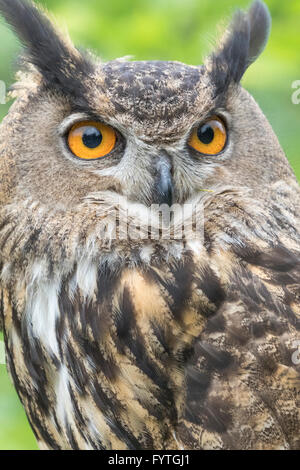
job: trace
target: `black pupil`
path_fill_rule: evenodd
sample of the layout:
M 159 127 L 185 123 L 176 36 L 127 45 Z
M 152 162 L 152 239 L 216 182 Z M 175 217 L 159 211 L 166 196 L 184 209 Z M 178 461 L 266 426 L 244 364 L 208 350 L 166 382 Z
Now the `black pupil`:
M 199 128 L 197 134 L 199 139 L 203 144 L 207 145 L 211 143 L 214 140 L 215 134 L 214 130 L 210 124 L 206 124 L 200 127 Z
M 85 146 L 92 149 L 97 148 L 101 143 L 103 139 L 101 132 L 95 127 L 87 127 L 84 131 L 82 138 L 82 140 Z

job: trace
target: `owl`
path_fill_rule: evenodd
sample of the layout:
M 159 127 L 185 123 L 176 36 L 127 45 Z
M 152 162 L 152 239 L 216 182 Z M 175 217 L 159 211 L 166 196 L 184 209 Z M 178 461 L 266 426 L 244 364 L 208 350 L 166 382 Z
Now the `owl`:
M 190 66 L 178 62 L 114 60 L 105 63 L 90 53 L 79 50 L 57 30 L 44 12 L 28 0 L 0 0 L 0 11 L 24 45 L 19 74 L 10 92 L 15 101 L 0 127 L 0 312 L 8 370 L 41 449 L 96 449 L 100 450 L 177 449 L 300 449 L 300 369 L 297 351 L 300 339 L 300 241 L 299 236 L 300 192 L 297 180 L 272 129 L 253 98 L 240 84 L 246 70 L 264 50 L 272 23 L 266 5 L 256 0 L 247 11 L 237 11 L 219 44 L 202 65 Z

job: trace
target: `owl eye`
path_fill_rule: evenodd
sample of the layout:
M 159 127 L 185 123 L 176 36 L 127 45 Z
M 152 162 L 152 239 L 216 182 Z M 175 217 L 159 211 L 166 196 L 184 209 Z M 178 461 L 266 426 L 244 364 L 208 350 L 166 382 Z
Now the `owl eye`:
M 206 155 L 216 155 L 222 152 L 226 146 L 227 140 L 227 132 L 226 127 L 224 123 L 219 117 L 213 117 L 203 123 L 194 130 L 188 142 L 190 146 L 199 152 Z
M 116 132 L 113 128 L 102 123 L 90 121 L 85 121 L 73 125 L 68 134 L 67 140 L 70 149 L 76 157 L 87 160 L 93 160 L 101 158 L 107 155 L 115 148 L 117 139 Z

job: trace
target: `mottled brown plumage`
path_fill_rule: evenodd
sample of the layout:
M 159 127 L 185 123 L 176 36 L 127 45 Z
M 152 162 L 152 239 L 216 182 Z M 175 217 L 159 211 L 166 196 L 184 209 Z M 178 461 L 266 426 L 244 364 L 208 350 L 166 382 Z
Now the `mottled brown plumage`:
M 9 371 L 41 448 L 60 449 L 300 449 L 300 368 L 293 359 L 300 328 L 300 299 L 299 186 L 274 133 L 253 98 L 238 84 L 244 72 L 265 46 L 269 28 L 269 15 L 262 2 L 255 1 L 248 13 L 238 13 L 216 52 L 201 66 L 193 67 L 174 62 L 129 62 L 121 60 L 103 63 L 88 54 L 84 56 L 58 35 L 42 14 L 25 0 L 0 0 L 0 10 L 25 44 L 25 67 L 12 93 L 16 100 L 0 127 L 0 305 Z M 169 164 L 172 177 L 172 201 L 180 205 L 192 203 L 204 208 L 204 231 L 195 239 L 135 239 L 133 234 L 113 239 L 111 231 L 121 232 L 122 214 L 128 213 L 127 225 L 145 227 L 151 204 L 161 202 L 157 192 L 160 161 Z M 118 144 L 109 156 L 92 162 L 73 158 L 65 144 L 65 132 L 73 123 L 88 118 L 112 125 L 118 132 Z M 225 150 L 218 156 L 200 155 L 187 144 L 192 129 L 213 114 L 224 118 L 229 136 Z M 116 221 L 113 208 L 120 208 Z

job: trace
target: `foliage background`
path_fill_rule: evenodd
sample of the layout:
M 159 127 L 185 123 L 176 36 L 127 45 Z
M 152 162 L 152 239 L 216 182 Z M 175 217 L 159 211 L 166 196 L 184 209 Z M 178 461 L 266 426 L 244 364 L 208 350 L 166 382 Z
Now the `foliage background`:
M 76 44 L 92 49 L 105 60 L 132 54 L 136 60 L 149 59 L 178 60 L 191 64 L 200 64 L 204 55 L 210 51 L 218 32 L 227 21 L 235 7 L 247 7 L 249 0 L 150 0 L 64 0 L 41 0 L 40 2 L 52 12 L 61 28 L 68 29 Z M 300 0 L 266 0 L 273 17 L 272 35 L 265 53 L 248 71 L 243 82 L 245 87 L 252 93 L 269 119 L 282 144 L 293 167 L 300 179 L 300 161 L 298 157 L 300 138 L 300 105 L 293 105 L 291 99 L 293 82 L 300 79 Z M 8 378 L 5 366 L 0 365 L 0 449 L 36 449 L 36 443 L 21 406 Z M 14 60 L 20 48 L 16 39 L 3 22 L 0 22 L 0 79 L 5 81 L 8 86 L 13 81 Z M 10 104 L 0 106 L 0 118 L 4 117 Z

